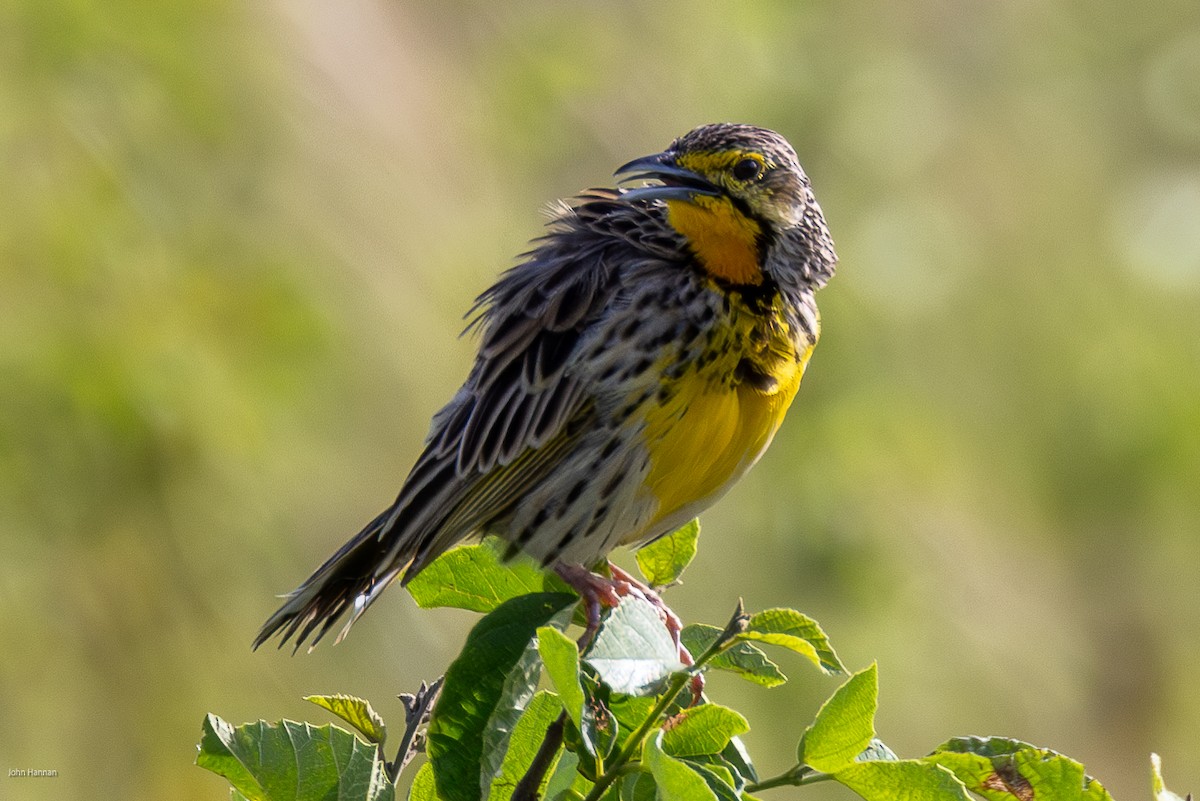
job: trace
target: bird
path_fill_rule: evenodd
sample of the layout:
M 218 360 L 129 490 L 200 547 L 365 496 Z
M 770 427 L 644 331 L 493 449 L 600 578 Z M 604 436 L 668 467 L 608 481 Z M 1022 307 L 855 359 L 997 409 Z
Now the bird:
M 593 188 L 555 206 L 544 234 L 475 301 L 468 330 L 478 335 L 478 352 L 462 386 L 432 420 L 427 440 L 393 502 L 311 574 L 261 627 L 254 648 L 274 637 L 315 646 L 340 617 L 351 615 L 339 639 L 394 580 L 404 585 L 447 550 L 463 541 L 492 534 L 507 543 L 506 558 L 522 553 L 555 571 L 584 597 L 593 631 L 601 605 L 613 606 L 624 593 L 638 593 L 637 582 L 606 560 L 616 547 L 639 547 L 673 531 L 713 504 L 760 459 L 786 416 L 820 334 L 820 318 L 813 294 L 833 277 L 837 261 L 834 244 L 809 180 L 788 140 L 772 130 L 747 124 L 719 123 L 700 126 L 677 138 L 662 152 L 632 160 L 616 170 L 616 188 Z

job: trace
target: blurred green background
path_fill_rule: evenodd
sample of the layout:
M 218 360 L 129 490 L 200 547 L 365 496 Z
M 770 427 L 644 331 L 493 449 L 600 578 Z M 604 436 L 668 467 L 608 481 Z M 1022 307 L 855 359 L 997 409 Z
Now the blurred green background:
M 391 498 L 421 444 L 429 418 L 464 377 L 474 346 L 456 337 L 469 304 L 540 230 L 544 203 L 611 180 L 611 169 L 706 121 L 766 124 L 790 137 L 813 180 L 841 253 L 840 274 L 820 296 L 826 332 L 788 422 L 756 472 L 705 517 L 700 556 L 670 600 L 686 620 L 723 623 L 740 594 L 750 608 L 796 606 L 820 620 L 849 665 L 881 664 L 880 735 L 902 755 L 921 755 L 952 734 L 1009 734 L 1077 757 L 1121 799 L 1146 797 L 1149 751 L 1162 753 L 1170 786 L 1200 791 L 1200 126 L 1200 6 L 1194 0 L 953 3 L 415 2 L 169 3 L 6 0 L 0 8 L 0 797 L 15 798 L 224 799 L 224 781 L 191 765 L 203 716 L 327 719 L 299 696 L 338 691 L 368 696 L 389 720 L 402 719 L 394 695 L 442 672 L 475 616 L 417 609 L 402 590 L 392 590 L 342 645 L 296 656 L 248 646 L 275 602 Z M 837 683 L 792 660 L 790 685 L 770 692 L 716 676 L 712 691 L 751 717 L 750 747 L 765 772 L 786 768 L 802 726 Z M 772 791 L 771 798 L 848 798 L 846 791 Z M 57 779 L 8 779 L 8 768 L 58 770 Z

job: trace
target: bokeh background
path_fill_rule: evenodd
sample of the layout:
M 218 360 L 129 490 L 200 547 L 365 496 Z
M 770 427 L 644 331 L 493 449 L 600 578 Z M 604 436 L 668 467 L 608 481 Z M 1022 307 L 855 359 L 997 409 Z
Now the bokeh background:
M 203 717 L 327 720 L 300 695 L 340 691 L 368 696 L 389 720 L 402 718 L 394 695 L 442 672 L 475 616 L 450 610 L 422 611 L 393 589 L 343 644 L 306 655 L 249 651 L 251 638 L 276 601 L 391 498 L 423 439 L 428 419 L 465 375 L 474 346 L 456 337 L 470 303 L 540 230 L 544 203 L 611 180 L 611 169 L 706 121 L 749 121 L 789 136 L 810 173 L 839 247 L 842 271 L 820 297 L 826 331 L 789 420 L 757 471 L 705 517 L 700 556 L 670 600 L 686 620 L 723 623 L 740 594 L 751 609 L 790 605 L 819 618 L 849 665 L 881 664 L 880 735 L 902 755 L 922 755 L 953 734 L 1006 734 L 1077 757 L 1121 799 L 1146 797 L 1149 751 L 1162 753 L 1170 786 L 1200 791 L 1200 7 L 1194 0 L 967 3 L 404 2 L 383 0 L 165 3 L 6 0 L 0 8 L 0 796 L 9 799 L 224 799 L 224 781 L 191 765 Z M 764 773 L 786 768 L 801 729 L 836 682 L 784 657 L 792 684 L 770 692 L 716 676 L 713 692 L 750 715 L 749 744 Z M 771 791 L 772 797 L 849 798 L 837 788 Z M 8 779 L 8 768 L 58 770 L 57 779 Z

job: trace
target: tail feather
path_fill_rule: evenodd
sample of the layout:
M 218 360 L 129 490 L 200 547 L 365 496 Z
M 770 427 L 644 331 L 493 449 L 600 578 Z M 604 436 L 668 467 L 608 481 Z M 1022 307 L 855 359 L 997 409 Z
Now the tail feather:
M 380 535 L 390 513 L 390 509 L 377 517 L 324 563 L 298 588 L 285 596 L 286 601 L 263 625 L 253 644 L 255 649 L 280 632 L 279 648 L 295 637 L 294 651 L 312 636 L 310 650 L 320 641 L 339 618 L 349 610 L 353 610 L 352 623 L 405 565 L 377 576 L 378 561 L 381 555 Z
M 254 642 L 255 649 L 277 634 L 281 634 L 279 648 L 294 638 L 294 652 L 311 637 L 310 651 L 345 613 L 350 613 L 350 619 L 336 640 L 341 640 L 351 626 L 443 526 L 464 484 L 455 477 L 453 458 L 444 462 L 426 461 L 418 463 L 395 503 L 373 520 L 323 564 L 295 590 L 285 596 L 286 601 L 264 624 Z

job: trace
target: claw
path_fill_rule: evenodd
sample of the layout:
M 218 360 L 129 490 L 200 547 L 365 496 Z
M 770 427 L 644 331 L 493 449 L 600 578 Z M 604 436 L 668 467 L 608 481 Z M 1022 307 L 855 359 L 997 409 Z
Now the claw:
M 610 562 L 608 566 L 612 577 L 602 576 L 579 565 L 559 563 L 554 566 L 554 570 L 566 583 L 580 594 L 584 604 L 587 621 L 584 633 L 578 642 L 581 653 L 593 639 L 600 625 L 602 607 L 616 608 L 621 598 L 631 596 L 644 600 L 656 609 L 676 648 L 680 662 L 686 666 L 692 666 L 695 660 L 681 641 L 682 621 L 665 603 L 656 591 L 626 571 Z M 692 700 L 690 705 L 694 705 L 701 700 L 705 682 L 702 674 L 697 673 L 690 681 Z
M 654 606 L 679 652 L 680 661 L 689 666 L 694 663 L 690 654 L 681 642 L 682 620 L 665 603 L 658 592 L 621 568 L 610 563 L 609 567 L 615 579 L 629 584 L 635 590 L 629 594 L 635 594 Z
M 577 644 L 581 653 L 592 640 L 598 630 L 601 620 L 601 607 L 617 607 L 622 596 L 629 594 L 630 588 L 622 582 L 599 575 L 579 565 L 559 563 L 554 566 L 554 570 L 564 582 L 578 593 L 583 601 L 587 622 L 584 632 Z

